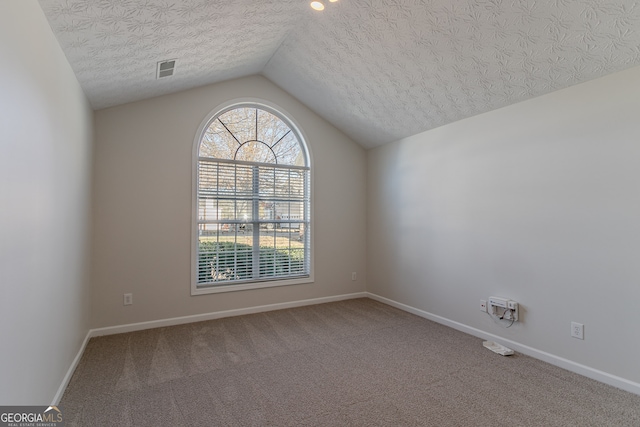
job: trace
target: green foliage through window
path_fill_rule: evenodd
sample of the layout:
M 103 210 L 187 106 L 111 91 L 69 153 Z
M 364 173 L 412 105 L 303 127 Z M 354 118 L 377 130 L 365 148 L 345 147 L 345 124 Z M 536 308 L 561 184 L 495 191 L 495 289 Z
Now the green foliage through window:
M 205 267 L 199 270 L 198 282 L 203 283 L 208 283 L 231 280 L 243 280 L 252 279 L 253 256 L 252 245 L 230 242 L 199 241 L 199 257 L 198 264 Z M 288 276 L 304 273 L 304 252 L 281 250 L 271 247 L 260 247 L 259 251 L 260 255 L 259 270 L 263 272 L 269 272 L 268 276 Z

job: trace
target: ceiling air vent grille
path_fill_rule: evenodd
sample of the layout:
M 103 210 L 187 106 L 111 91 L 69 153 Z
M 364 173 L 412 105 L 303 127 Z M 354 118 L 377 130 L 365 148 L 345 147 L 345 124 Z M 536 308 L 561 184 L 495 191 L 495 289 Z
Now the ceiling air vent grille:
M 157 63 L 157 79 L 171 76 L 174 74 L 175 66 L 175 60 L 165 60 Z

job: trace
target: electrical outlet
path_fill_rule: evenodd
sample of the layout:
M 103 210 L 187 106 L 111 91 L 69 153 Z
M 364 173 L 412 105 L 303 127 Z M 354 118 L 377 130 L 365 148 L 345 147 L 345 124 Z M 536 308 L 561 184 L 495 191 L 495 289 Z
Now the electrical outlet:
M 124 294 L 124 300 L 123 305 L 131 305 L 133 304 L 132 297 L 132 293 L 128 293 Z
M 356 272 L 352 272 L 351 280 L 354 281 L 356 281 L 356 276 L 357 278 Z
M 583 340 L 584 338 L 584 325 L 580 323 L 575 322 L 571 322 L 571 336 L 578 339 Z
M 486 300 L 480 300 L 480 309 L 481 311 L 486 313 L 487 311 L 487 304 Z

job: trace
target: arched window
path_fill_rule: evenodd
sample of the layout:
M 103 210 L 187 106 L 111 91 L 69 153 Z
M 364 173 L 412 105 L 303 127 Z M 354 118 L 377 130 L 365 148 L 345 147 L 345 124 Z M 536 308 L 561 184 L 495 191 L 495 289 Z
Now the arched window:
M 193 294 L 298 283 L 309 281 L 311 267 L 310 238 L 310 169 L 308 152 L 300 135 L 284 116 L 269 107 L 253 104 L 236 104 L 214 115 L 203 128 L 197 140 L 195 188 L 194 249 L 192 290 Z

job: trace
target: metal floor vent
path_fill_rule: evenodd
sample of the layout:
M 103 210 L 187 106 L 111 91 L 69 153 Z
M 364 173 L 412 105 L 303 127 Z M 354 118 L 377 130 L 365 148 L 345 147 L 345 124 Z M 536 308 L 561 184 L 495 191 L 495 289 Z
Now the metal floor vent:
M 157 79 L 172 76 L 174 73 L 176 60 L 165 60 L 157 63 Z

